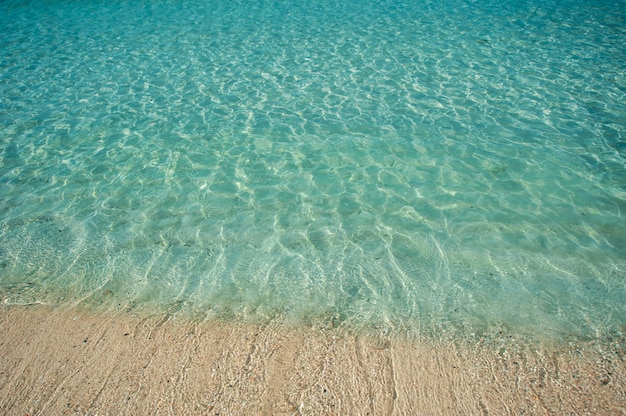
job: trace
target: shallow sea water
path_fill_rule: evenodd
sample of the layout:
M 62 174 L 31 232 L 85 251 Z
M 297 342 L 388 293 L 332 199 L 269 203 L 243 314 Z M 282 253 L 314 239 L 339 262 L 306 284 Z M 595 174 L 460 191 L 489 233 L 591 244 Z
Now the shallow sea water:
M 0 2 L 0 295 L 5 304 L 79 305 L 109 311 L 265 322 L 273 320 L 393 333 L 426 334 L 447 333 L 462 337 L 501 332 L 539 339 L 610 339 L 626 332 L 626 9 L 620 1 L 367 1 L 345 0 L 160 1 Z

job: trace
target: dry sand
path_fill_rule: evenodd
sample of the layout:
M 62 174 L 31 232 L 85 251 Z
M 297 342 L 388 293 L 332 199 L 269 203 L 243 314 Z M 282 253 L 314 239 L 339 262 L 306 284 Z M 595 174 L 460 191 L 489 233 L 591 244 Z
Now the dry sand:
M 626 380 L 623 344 L 575 346 L 511 351 L 480 344 L 457 346 L 444 342 L 413 342 L 349 335 L 337 330 L 304 329 L 209 322 L 197 324 L 116 316 L 98 316 L 78 311 L 58 311 L 40 306 L 18 307 L 0 307 L 0 415 L 60 415 L 64 414 L 99 415 L 277 415 L 285 414 L 338 415 L 626 415 Z

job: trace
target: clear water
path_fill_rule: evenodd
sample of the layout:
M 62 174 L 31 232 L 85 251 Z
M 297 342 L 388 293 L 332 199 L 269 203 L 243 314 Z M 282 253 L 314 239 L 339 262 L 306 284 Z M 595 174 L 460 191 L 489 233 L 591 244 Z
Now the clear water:
M 0 2 L 0 295 L 5 304 L 83 305 L 106 310 L 257 321 L 279 320 L 398 332 L 449 332 L 462 336 L 491 331 L 559 338 L 602 338 L 626 331 L 626 9 L 621 1 L 428 1 L 284 0 L 122 1 Z

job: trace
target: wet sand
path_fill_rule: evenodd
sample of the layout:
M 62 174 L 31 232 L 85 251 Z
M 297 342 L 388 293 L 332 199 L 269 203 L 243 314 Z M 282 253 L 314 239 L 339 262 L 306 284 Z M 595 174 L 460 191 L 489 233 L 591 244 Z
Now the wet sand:
M 479 341 L 457 345 L 442 341 L 413 342 L 352 335 L 336 329 L 294 328 L 213 322 L 196 323 L 122 316 L 93 315 L 77 310 L 59 311 L 40 306 L 0 307 L 0 414 L 11 415 L 219 415 L 466 415 L 626 415 L 626 364 L 622 343 L 599 345 L 514 349 L 490 346 Z

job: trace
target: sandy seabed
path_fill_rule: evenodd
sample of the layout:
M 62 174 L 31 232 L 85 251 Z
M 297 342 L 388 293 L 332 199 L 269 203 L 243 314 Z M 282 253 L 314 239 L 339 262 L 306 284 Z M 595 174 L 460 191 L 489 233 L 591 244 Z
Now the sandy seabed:
M 617 346 L 593 344 L 511 350 L 479 343 L 459 345 L 443 341 L 419 342 L 349 334 L 336 329 L 288 328 L 278 325 L 257 326 L 248 324 L 213 322 L 195 323 L 114 315 L 96 315 L 77 310 L 57 310 L 41 306 L 2 306 L 0 310 L 0 414 L 7 415 L 300 415 L 626 415 L 626 360 L 623 349 Z

